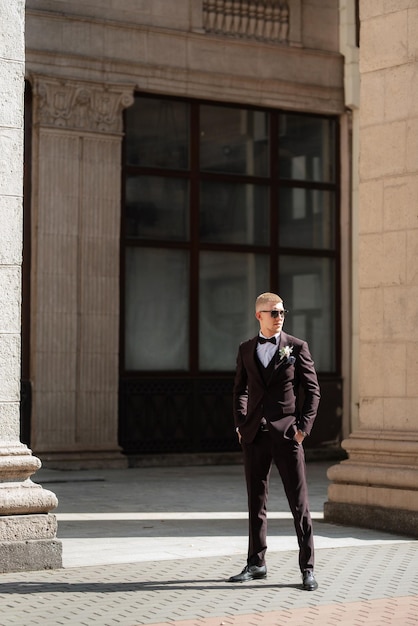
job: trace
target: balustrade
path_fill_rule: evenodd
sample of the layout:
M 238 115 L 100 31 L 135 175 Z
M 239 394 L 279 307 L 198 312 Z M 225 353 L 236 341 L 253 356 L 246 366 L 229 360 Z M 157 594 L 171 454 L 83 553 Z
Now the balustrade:
M 284 44 L 288 43 L 289 29 L 289 3 L 278 0 L 203 0 L 203 25 L 205 32 L 228 36 L 255 39 L 264 41 Z

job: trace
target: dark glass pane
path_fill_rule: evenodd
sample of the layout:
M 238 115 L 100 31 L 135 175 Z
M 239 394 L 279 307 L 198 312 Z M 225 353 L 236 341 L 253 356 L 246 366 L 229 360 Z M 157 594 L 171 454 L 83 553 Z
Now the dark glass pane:
M 335 333 L 336 327 L 335 314 L 335 260 L 326 258 L 281 256 L 279 268 L 279 292 L 290 312 L 286 318 L 284 330 L 302 339 L 307 340 L 318 371 L 334 372 L 336 360 L 335 351 Z
M 126 251 L 125 266 L 125 370 L 147 370 L 184 370 L 188 368 L 189 338 L 189 288 L 188 256 L 186 251 L 128 247 Z
M 137 97 L 133 106 L 126 110 L 126 160 L 129 165 L 163 168 L 178 169 L 183 170 L 189 168 L 189 107 L 188 103 L 155 98 Z
M 331 119 L 302 115 L 282 114 L 279 119 L 279 174 L 281 178 L 306 181 L 331 182 L 335 181 L 335 122 Z
M 297 188 L 281 188 L 279 199 L 279 242 L 281 246 L 290 247 L 321 249 L 334 249 L 335 245 L 334 225 L 335 215 L 335 197 L 334 193 L 326 191 Z
M 268 204 L 269 196 L 267 187 L 247 184 L 216 182 L 205 182 L 201 183 L 200 212 L 200 239 L 205 242 L 262 245 L 267 245 L 269 240 L 269 209 Z
M 267 176 L 269 172 L 268 116 L 266 112 L 218 106 L 202 105 L 200 109 L 200 166 L 202 171 L 206 171 L 257 176 Z
M 269 280 L 269 256 L 249 253 L 234 253 L 202 252 L 200 256 L 199 323 L 199 361 L 201 371 L 234 371 L 239 343 L 258 333 L 254 310 L 255 300 L 258 294 L 268 290 Z
M 187 180 L 167 177 L 147 176 L 128 176 L 126 182 L 126 205 L 125 214 L 126 236 L 142 239 L 187 240 L 189 236 L 189 184 Z

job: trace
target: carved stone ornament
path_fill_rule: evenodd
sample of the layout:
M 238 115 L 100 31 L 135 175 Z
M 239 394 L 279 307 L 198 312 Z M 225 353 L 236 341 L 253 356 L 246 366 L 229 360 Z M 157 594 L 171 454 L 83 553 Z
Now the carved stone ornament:
M 122 133 L 122 110 L 132 105 L 134 101 L 133 87 L 118 85 L 111 85 L 65 80 L 35 76 L 32 81 L 36 103 L 35 108 L 36 122 L 43 126 L 91 132 Z

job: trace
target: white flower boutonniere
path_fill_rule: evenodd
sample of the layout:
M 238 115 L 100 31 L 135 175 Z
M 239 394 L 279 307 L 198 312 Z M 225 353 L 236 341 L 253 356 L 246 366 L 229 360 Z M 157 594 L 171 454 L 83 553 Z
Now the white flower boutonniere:
M 293 364 L 295 361 L 295 357 L 291 356 L 293 351 L 293 346 L 287 346 L 280 348 L 279 352 L 280 358 L 281 360 L 286 359 L 288 363 L 289 363 Z

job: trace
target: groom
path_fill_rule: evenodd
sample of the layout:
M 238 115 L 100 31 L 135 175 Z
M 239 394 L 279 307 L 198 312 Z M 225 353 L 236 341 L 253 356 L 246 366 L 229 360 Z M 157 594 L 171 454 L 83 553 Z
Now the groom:
M 248 498 L 249 520 L 249 540 L 247 564 L 240 574 L 231 577 L 228 582 L 244 582 L 266 577 L 267 571 L 265 561 L 267 530 L 267 519 L 266 510 L 270 472 L 273 460 L 278 469 L 293 517 L 299 548 L 299 563 L 304 590 L 313 591 L 318 587 L 314 574 L 314 551 L 312 522 L 309 507 L 303 441 L 310 433 L 317 413 L 320 397 L 320 392 L 315 368 L 307 343 L 282 331 L 286 312 L 281 297 L 272 293 L 263 293 L 256 300 L 255 315 L 260 325 L 260 335 L 241 344 L 239 348 L 234 386 L 234 416 L 237 435 L 242 448 Z M 299 391 L 303 391 L 303 405 L 298 407 Z

